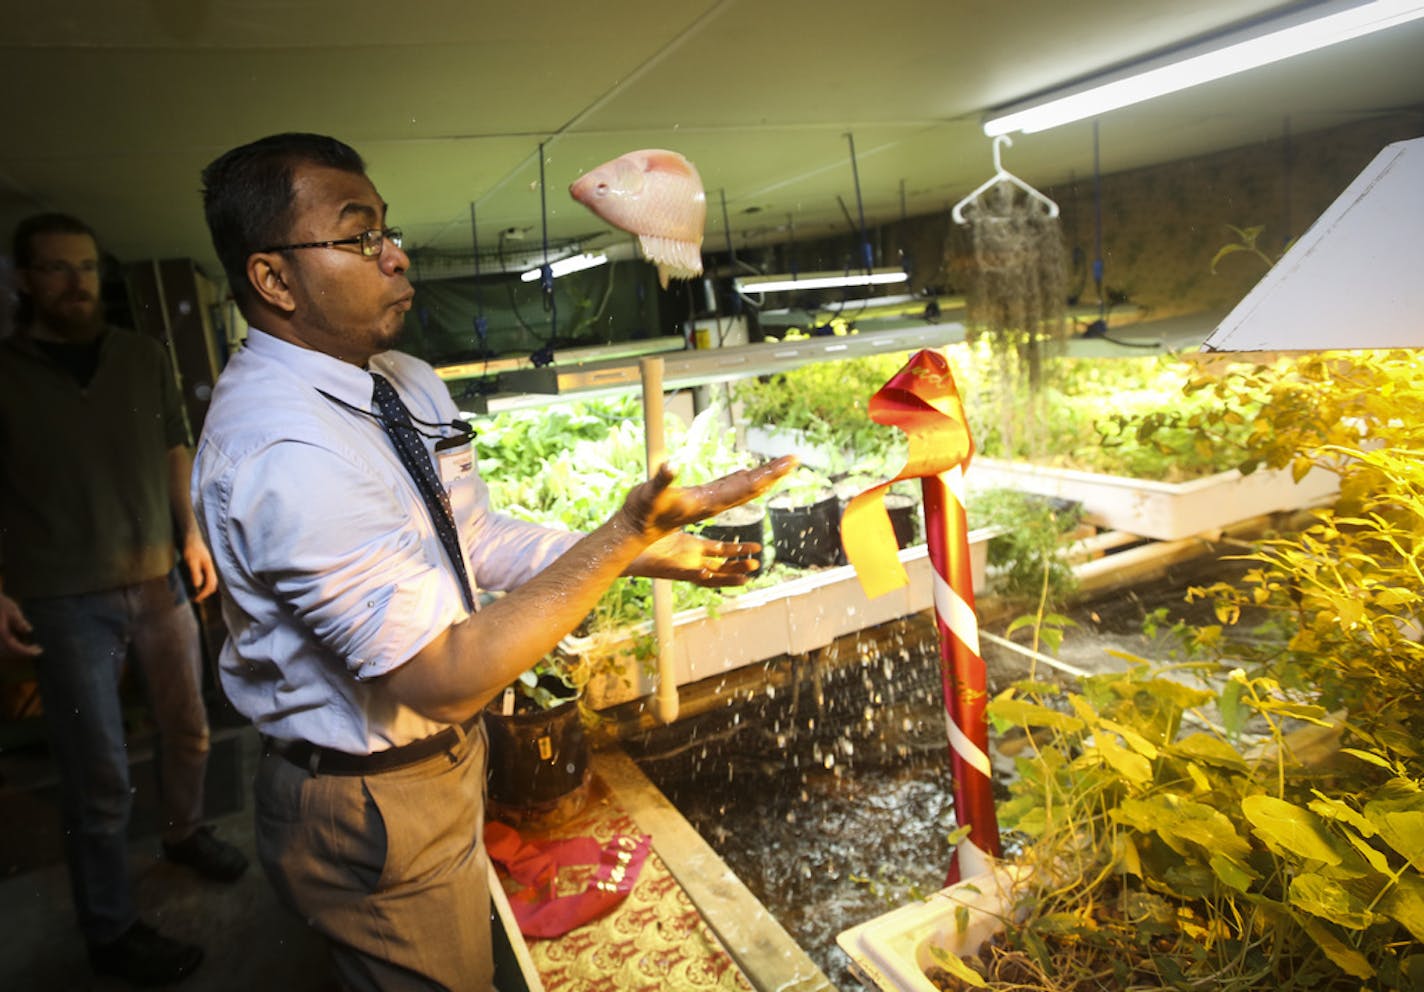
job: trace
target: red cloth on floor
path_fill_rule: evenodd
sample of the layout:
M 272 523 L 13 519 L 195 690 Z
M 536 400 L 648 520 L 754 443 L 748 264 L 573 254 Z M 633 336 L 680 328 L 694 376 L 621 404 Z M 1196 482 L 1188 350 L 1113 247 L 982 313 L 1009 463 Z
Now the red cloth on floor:
M 510 905 L 524 937 L 548 938 L 560 936 L 613 910 L 631 891 L 649 851 L 651 838 L 617 834 L 604 846 L 591 836 L 549 841 L 525 841 L 513 827 L 492 819 L 485 824 L 485 845 L 492 860 L 524 887 L 510 895 Z M 599 866 L 583 891 L 558 896 L 557 883 L 559 868 L 581 865 Z

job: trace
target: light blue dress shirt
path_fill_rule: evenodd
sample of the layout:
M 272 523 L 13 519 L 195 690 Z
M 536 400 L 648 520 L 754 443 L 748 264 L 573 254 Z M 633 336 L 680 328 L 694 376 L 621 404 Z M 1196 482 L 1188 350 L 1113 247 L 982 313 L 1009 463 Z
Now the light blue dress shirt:
M 402 664 L 451 625 L 467 618 L 462 593 L 422 498 L 375 414 L 369 371 L 254 329 L 217 381 L 195 459 L 192 501 L 220 574 L 223 615 L 229 633 L 219 662 L 223 686 L 234 706 L 269 737 L 310 742 L 359 755 L 409 743 L 444 728 L 391 698 L 378 678 Z M 478 590 L 509 590 L 523 583 L 572 546 L 579 537 L 494 513 L 474 457 L 463 458 L 458 447 L 439 460 L 472 582 Z M 447 424 L 459 414 L 446 388 L 428 364 L 397 351 L 373 357 L 369 367 L 390 379 L 422 429 L 434 434 L 457 434 L 420 423 Z

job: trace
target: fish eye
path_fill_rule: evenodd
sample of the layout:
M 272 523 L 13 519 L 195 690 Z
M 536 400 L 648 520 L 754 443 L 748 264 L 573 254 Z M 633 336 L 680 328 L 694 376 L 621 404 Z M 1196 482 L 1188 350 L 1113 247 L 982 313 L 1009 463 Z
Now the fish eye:
M 610 184 L 607 182 L 600 182 L 595 185 L 594 190 L 596 196 L 606 196 L 610 189 Z

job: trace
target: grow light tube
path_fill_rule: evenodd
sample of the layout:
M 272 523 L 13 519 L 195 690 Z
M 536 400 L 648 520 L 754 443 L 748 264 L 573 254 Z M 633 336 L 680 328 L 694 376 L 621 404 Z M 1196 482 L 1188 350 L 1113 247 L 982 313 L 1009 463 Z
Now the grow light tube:
M 549 266 L 553 278 L 599 266 L 608 263 L 608 257 L 602 253 L 583 253 L 553 261 Z M 542 267 L 536 267 L 522 273 L 520 277 L 522 282 L 532 282 L 538 280 L 541 276 Z
M 983 124 L 984 135 L 992 137 L 1018 131 L 1032 133 L 1087 118 L 1194 86 L 1409 22 L 1424 15 L 1422 0 L 1344 0 L 1310 7 L 1287 16 L 1203 42 L 1084 83 L 998 110 Z
M 908 273 L 897 267 L 855 272 L 814 272 L 801 277 L 790 275 L 779 275 L 736 279 L 736 286 L 739 291 L 760 293 L 797 290 L 807 290 L 889 284 L 907 281 Z

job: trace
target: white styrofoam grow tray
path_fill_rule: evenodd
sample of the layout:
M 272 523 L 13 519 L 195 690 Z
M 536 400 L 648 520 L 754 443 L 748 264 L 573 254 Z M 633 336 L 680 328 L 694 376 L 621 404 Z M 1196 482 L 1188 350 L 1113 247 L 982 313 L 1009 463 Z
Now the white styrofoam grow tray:
M 1337 474 L 1315 467 L 1296 484 L 1288 470 L 1261 469 L 1247 476 L 1233 470 L 1183 483 L 1167 483 L 976 457 L 966 473 L 966 485 L 972 491 L 1001 488 L 1079 501 L 1089 522 L 1111 530 L 1164 541 L 1176 540 L 1220 529 L 1262 514 L 1322 505 L 1332 500 L 1340 488 Z
M 965 956 L 974 954 L 983 943 L 1004 926 L 1010 891 L 1021 870 L 1011 865 L 998 865 L 992 870 L 943 889 L 921 901 L 908 904 L 837 934 L 837 943 L 850 958 L 855 973 L 865 987 L 885 992 L 937 992 L 924 972 L 935 963 L 930 948 L 937 946 L 949 953 Z
M 899 557 L 909 577 L 909 584 L 872 600 L 866 597 L 851 565 L 820 570 L 777 585 L 726 598 L 714 615 L 704 608 L 682 611 L 673 617 L 673 656 L 677 685 L 684 685 L 781 655 L 806 653 L 827 645 L 838 637 L 934 607 L 932 570 L 924 543 L 900 550 Z M 636 642 L 652 633 L 651 620 L 630 628 L 561 641 L 563 653 L 597 660 L 596 673 L 585 690 L 587 703 L 598 710 L 650 694 L 656 687 L 655 679 L 633 655 Z M 987 528 L 969 534 L 973 581 L 976 594 L 985 588 L 988 542 L 995 532 Z M 612 657 L 617 664 L 602 663 Z
M 797 455 L 801 465 L 824 472 L 832 471 L 847 460 L 846 453 L 808 442 L 803 431 L 799 430 L 748 425 L 745 429 L 744 443 L 747 450 L 764 458 L 774 458 L 789 454 Z

